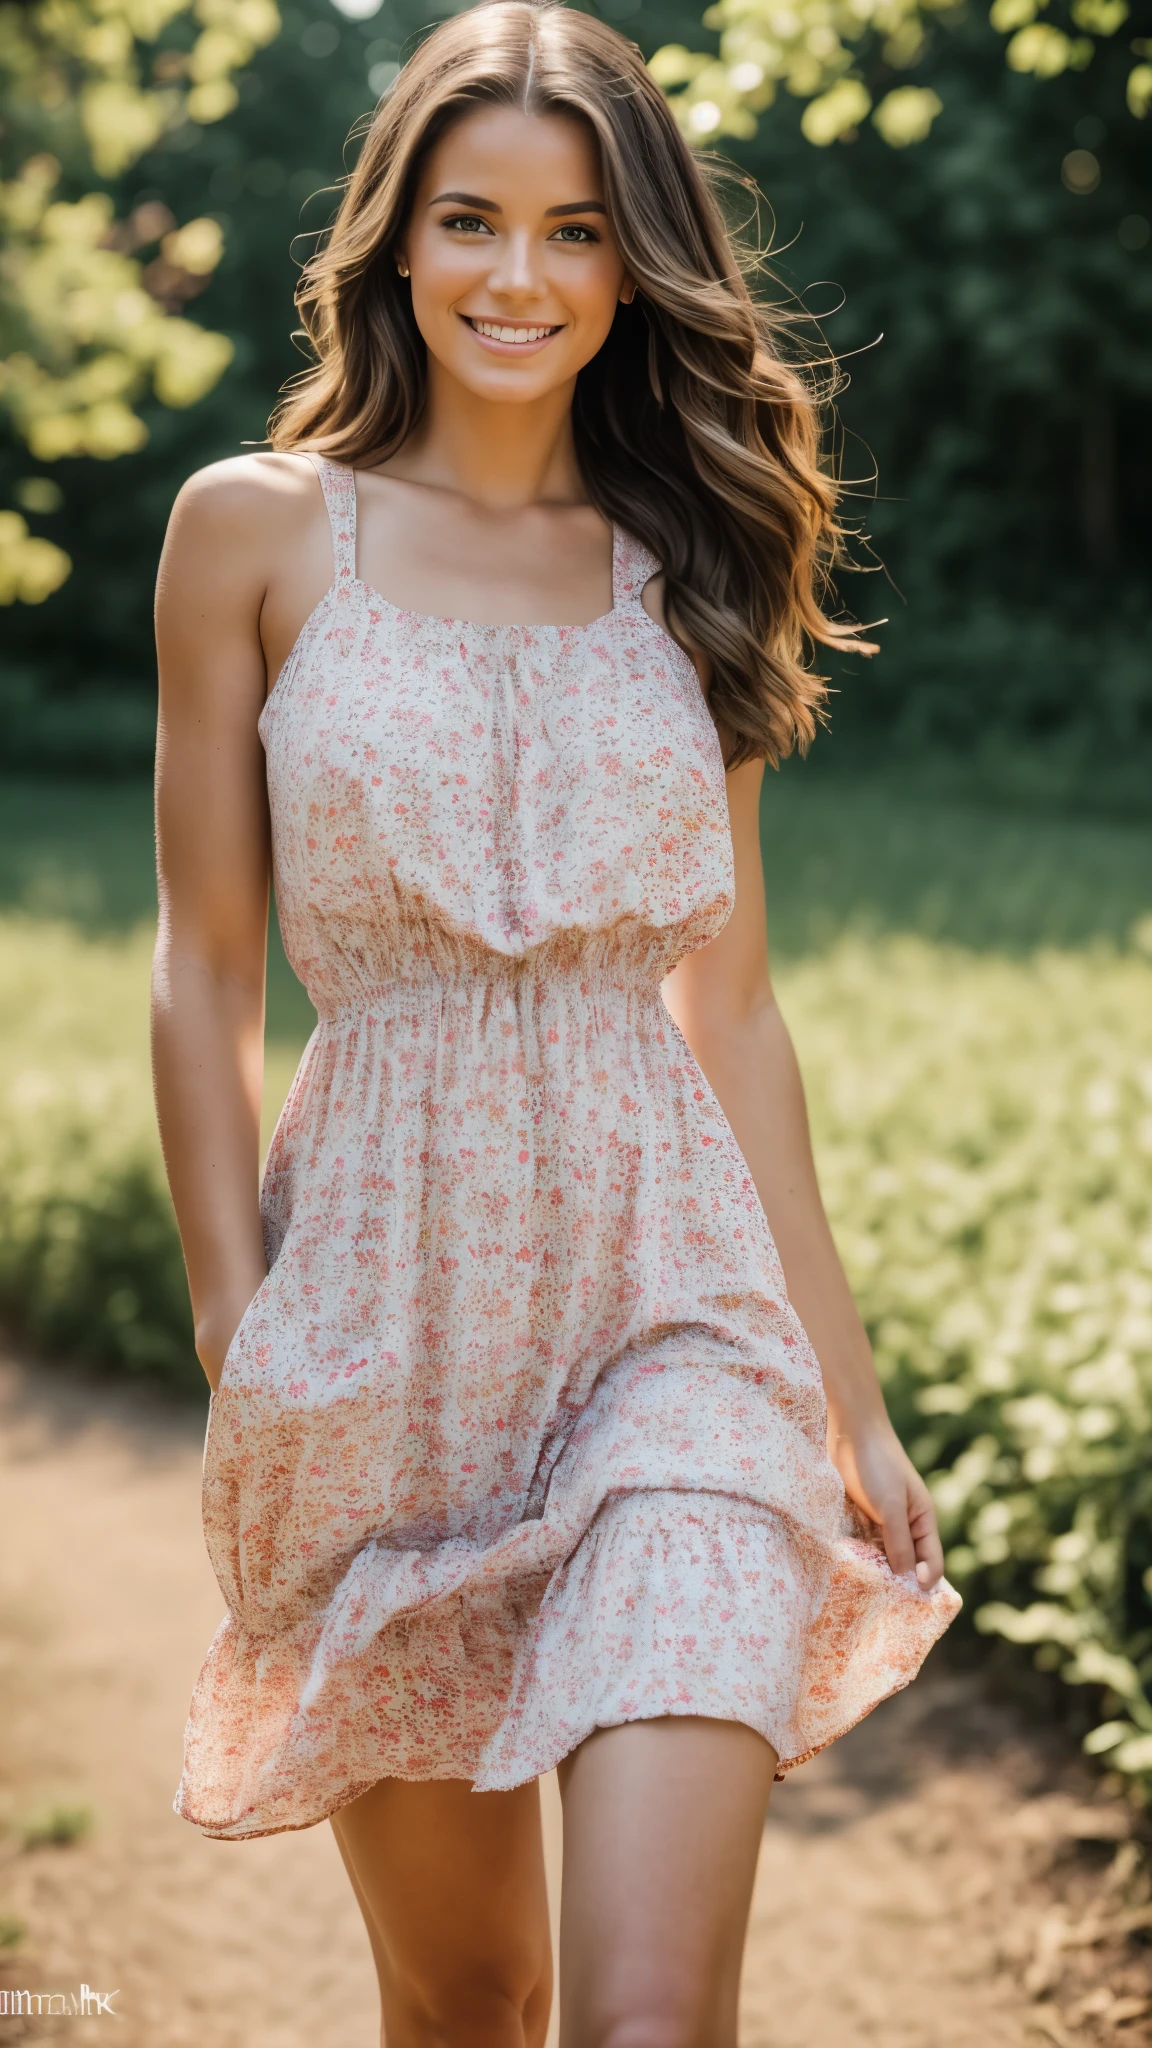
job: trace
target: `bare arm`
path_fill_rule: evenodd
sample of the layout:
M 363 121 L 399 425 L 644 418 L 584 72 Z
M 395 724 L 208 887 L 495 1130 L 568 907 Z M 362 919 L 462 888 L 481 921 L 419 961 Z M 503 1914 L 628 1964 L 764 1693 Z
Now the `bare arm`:
M 781 1258 L 789 1295 L 820 1362 L 829 1407 L 829 1449 L 851 1496 L 882 1529 L 889 1561 L 898 1572 L 913 1569 L 926 1589 L 940 1579 L 943 1563 L 930 1495 L 897 1440 L 888 1419 L 867 1338 L 832 1238 L 817 1183 L 800 1072 L 770 981 L 758 815 L 763 763 L 748 763 L 727 776 L 736 869 L 736 903 L 731 919 L 719 937 L 680 964 L 664 986 L 665 1000 L 716 1093 L 751 1171 Z
M 184 488 L 174 510 L 161 563 L 156 613 L 160 684 L 156 806 L 158 848 L 159 928 L 153 975 L 152 1024 L 154 1083 L 162 1143 L 188 1270 L 198 1356 L 215 1388 L 233 1332 L 266 1270 L 258 1203 L 259 1131 L 263 1075 L 264 979 L 270 872 L 269 827 L 262 751 L 256 728 L 267 686 L 259 620 L 267 583 L 260 554 L 261 483 L 236 462 L 203 473 Z

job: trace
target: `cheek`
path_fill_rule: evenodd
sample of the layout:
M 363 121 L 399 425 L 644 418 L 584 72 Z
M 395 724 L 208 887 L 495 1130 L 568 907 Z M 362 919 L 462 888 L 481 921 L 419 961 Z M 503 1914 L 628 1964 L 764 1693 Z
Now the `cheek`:
M 484 274 L 485 265 L 474 251 L 439 244 L 429 249 L 414 248 L 411 259 L 414 300 L 431 317 L 449 312 L 451 308 L 475 283 L 478 275 Z
M 623 278 L 623 269 L 616 256 L 606 253 L 602 259 L 581 267 L 579 274 L 570 281 L 567 295 L 573 310 L 587 323 L 599 327 L 608 327 L 613 319 Z

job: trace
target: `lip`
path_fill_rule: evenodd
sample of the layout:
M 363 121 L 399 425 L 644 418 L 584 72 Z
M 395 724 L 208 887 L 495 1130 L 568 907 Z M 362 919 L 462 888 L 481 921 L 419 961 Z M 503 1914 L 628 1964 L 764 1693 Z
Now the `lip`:
M 517 342 L 506 342 L 481 334 L 472 321 L 489 316 L 471 316 L 460 314 L 461 320 L 479 346 L 488 352 L 507 358 L 522 359 L 535 355 L 548 346 L 562 330 L 561 324 L 554 325 L 551 332 L 533 341 Z M 531 325 L 548 323 L 522 322 L 505 322 L 509 325 Z

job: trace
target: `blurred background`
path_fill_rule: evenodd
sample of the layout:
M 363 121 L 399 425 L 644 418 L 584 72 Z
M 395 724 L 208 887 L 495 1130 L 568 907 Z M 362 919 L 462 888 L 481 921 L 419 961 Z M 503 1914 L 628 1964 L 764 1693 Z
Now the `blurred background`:
M 772 950 L 808 1084 L 826 1197 L 900 1429 L 935 1491 L 966 1614 L 955 1635 L 984 1689 L 948 1711 L 970 1721 L 992 1680 L 1016 1686 L 1063 1759 L 1088 1751 L 1076 1796 L 1136 1816 L 1074 1837 L 1108 1844 L 1111 1897 L 1140 1923 L 1113 1935 L 1105 1983 L 1065 1979 L 1060 1940 L 996 1966 L 1051 2018 L 1049 2039 L 1136 2037 L 1152 1991 L 1130 1946 L 1152 1919 L 1137 1817 L 1152 1781 L 1152 779 L 1148 473 L 1152 454 L 1152 8 L 1103 0 L 761 0 L 604 0 L 600 12 L 641 45 L 691 139 L 755 179 L 776 298 L 812 321 L 843 367 L 834 434 L 858 535 L 840 596 L 860 618 L 885 620 L 880 657 L 838 671 L 830 732 L 766 783 L 763 829 Z M 154 909 L 149 774 L 156 714 L 150 595 L 168 508 L 190 471 L 261 440 L 276 392 L 302 361 L 292 339 L 294 276 L 332 212 L 363 121 L 430 20 L 428 0 L 7 0 L 0 11 L 0 1301 L 14 1360 L 4 1399 L 13 1537 L 54 1543 L 57 1564 L 8 1565 L 0 1697 L 20 1735 L 0 1791 L 0 1949 L 16 1972 L 85 1920 L 54 1856 L 70 1844 L 105 1874 L 113 1930 L 146 1910 L 108 1845 L 136 1811 L 130 1795 L 140 1722 L 62 1642 L 120 1642 L 134 1672 L 141 1602 L 157 1645 L 194 1536 L 194 1443 L 204 1398 L 151 1114 L 145 993 Z M 876 2027 L 840 2007 L 748 2040 L 1016 2041 L 1028 2030 L 971 2003 L 897 2031 L 882 1997 Z M 142 2043 L 326 2041 L 322 1985 L 308 2018 L 204 2022 L 188 1989 L 171 2009 L 158 1965 Z M 197 1580 L 154 1698 L 158 1784 L 217 1595 Z M 272 933 L 266 1122 L 270 1128 L 312 1020 Z M 98 1693 L 109 1729 L 107 1813 L 87 1805 L 88 1736 L 44 1735 L 45 1672 L 88 1729 Z M 91 1545 L 101 1583 L 134 1588 L 117 1612 L 77 1600 L 75 1562 Z

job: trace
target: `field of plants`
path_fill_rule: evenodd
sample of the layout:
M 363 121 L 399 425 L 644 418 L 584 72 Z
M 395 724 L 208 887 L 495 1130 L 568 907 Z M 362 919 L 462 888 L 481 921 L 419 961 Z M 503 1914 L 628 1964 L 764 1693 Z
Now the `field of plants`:
M 767 789 L 763 832 L 779 986 L 807 1077 L 826 1199 L 873 1338 L 895 1419 L 937 1494 L 953 1575 L 980 1627 L 1022 1644 L 1098 1706 L 1088 1744 L 1137 1783 L 1152 1782 L 1152 1476 L 1146 1454 L 1152 1410 L 1152 835 L 1135 827 L 1014 816 L 928 802 L 906 787 L 844 784 L 792 769 Z M 148 799 L 144 790 L 24 785 L 7 807 L 0 861 L 0 1309 L 11 1328 L 43 1353 L 74 1354 L 198 1394 L 180 1260 L 152 1123 L 145 1027 L 151 902 Z M 275 948 L 270 971 L 267 1116 L 273 1118 L 308 1028 L 308 1007 Z

